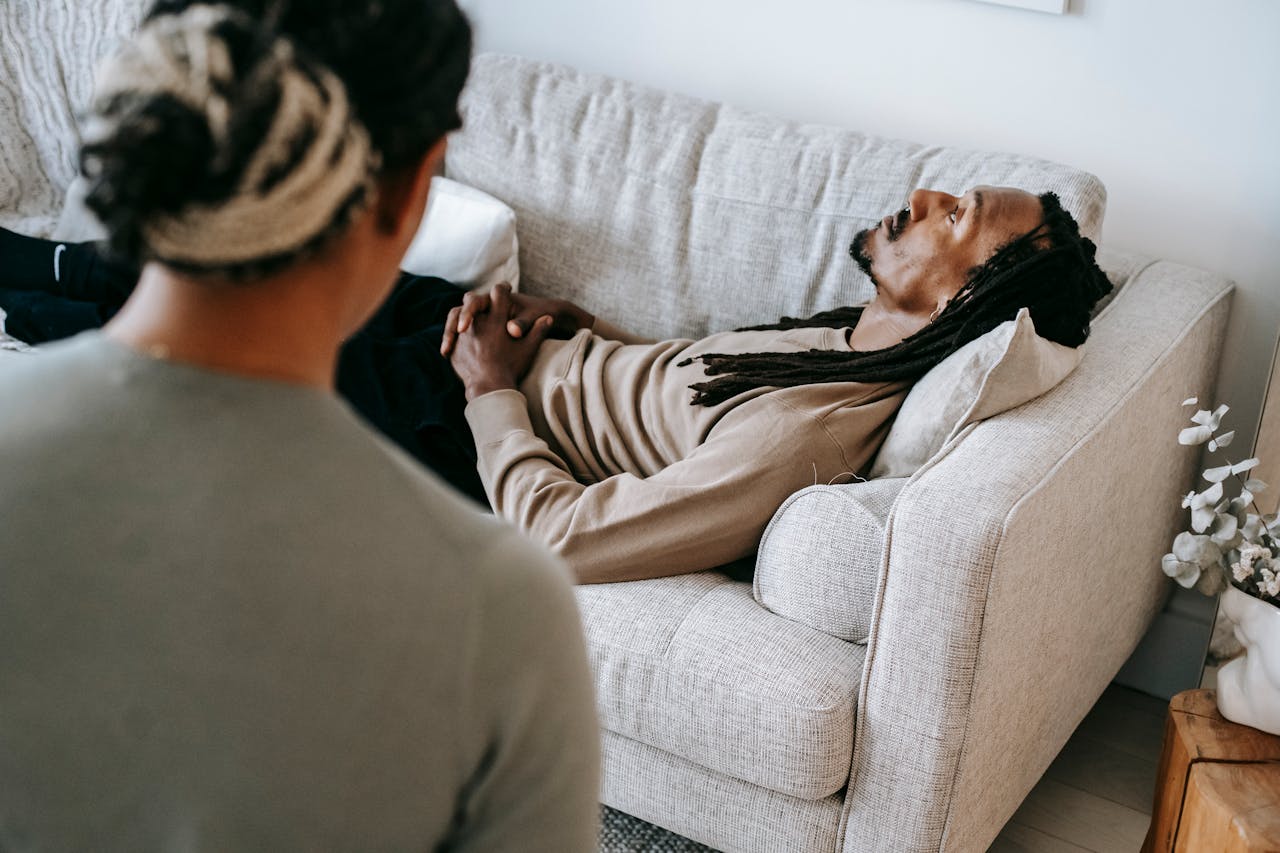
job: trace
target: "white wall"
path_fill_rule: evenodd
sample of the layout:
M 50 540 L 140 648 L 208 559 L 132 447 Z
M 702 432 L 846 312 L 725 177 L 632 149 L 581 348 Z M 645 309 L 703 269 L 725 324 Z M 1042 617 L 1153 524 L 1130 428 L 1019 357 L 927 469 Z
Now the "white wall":
M 961 0 L 611 0 L 461 0 L 478 27 L 478 47 L 555 61 L 798 120 L 821 122 L 923 142 L 1011 150 L 1067 162 L 1098 174 L 1110 190 L 1104 242 L 1224 273 L 1239 283 L 1218 396 L 1233 406 L 1243 447 L 1253 436 L 1280 316 L 1280 0 L 1072 0 L 1069 15 L 1056 16 Z

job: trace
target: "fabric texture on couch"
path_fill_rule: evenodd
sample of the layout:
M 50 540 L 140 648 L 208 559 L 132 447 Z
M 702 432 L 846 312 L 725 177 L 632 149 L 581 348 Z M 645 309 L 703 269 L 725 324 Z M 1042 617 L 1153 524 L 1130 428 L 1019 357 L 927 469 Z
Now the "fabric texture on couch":
M 756 600 L 769 611 L 847 641 L 864 643 L 869 633 L 883 555 L 884 531 L 895 499 L 908 481 L 905 477 L 876 479 L 839 486 L 819 485 L 802 490 L 782 504 L 762 536 L 752 588 Z
M 517 57 L 478 55 L 463 101 L 464 128 L 451 141 L 445 173 L 510 203 L 520 224 L 520 267 L 525 291 L 567 297 L 627 329 L 652 338 L 690 337 L 869 300 L 871 283 L 847 255 L 854 234 L 902 206 L 913 188 L 924 187 L 961 192 L 976 184 L 1009 184 L 1036 191 L 1054 189 L 1087 234 L 1098 235 L 1105 206 L 1105 190 L 1096 177 L 1076 169 L 1025 156 L 923 146 L 829 127 L 783 123 L 773 118 Z
M 602 731 L 603 761 L 602 801 L 625 812 L 722 851 L 737 853 L 782 853 L 835 850 L 841 816 L 842 792 L 817 800 L 795 798 L 718 773 L 679 756 L 606 730 Z
M 586 632 L 596 640 L 589 645 L 602 726 L 623 736 L 690 759 L 705 767 L 795 798 L 818 799 L 840 790 L 847 776 L 852 738 L 853 703 L 864 660 L 864 648 L 762 610 L 752 598 L 749 584 L 733 581 L 717 571 L 661 579 L 579 587 L 577 594 Z
M 1190 392 L 1206 395 L 1213 382 L 1232 286 L 1221 277 L 1166 262 L 1138 265 L 1122 291 L 1097 320 L 1080 367 L 1049 395 L 973 426 L 912 478 L 891 514 L 859 705 L 854 760 L 846 803 L 846 850 L 982 850 L 1012 814 L 1135 646 L 1169 589 L 1158 560 L 1180 522 L 1176 497 L 1191 482 L 1196 454 L 1181 452 L 1173 438 L 1186 416 L 1179 403 Z M 1152 437 L 1169 436 L 1163 448 Z

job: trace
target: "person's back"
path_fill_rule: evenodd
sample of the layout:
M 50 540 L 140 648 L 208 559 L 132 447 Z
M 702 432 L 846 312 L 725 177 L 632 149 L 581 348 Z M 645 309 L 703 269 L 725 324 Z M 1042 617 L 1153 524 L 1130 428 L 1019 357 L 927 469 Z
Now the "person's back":
M 385 297 L 418 224 L 467 70 L 470 30 L 451 0 L 389 0 L 371 7 L 342 0 L 218 5 L 162 0 L 134 40 L 100 72 L 82 154 L 90 205 L 103 221 L 115 250 L 144 268 L 136 290 L 106 329 L 0 365 L 0 849 L 99 850 L 591 850 L 596 842 L 598 738 L 584 643 L 564 567 L 453 493 L 365 425 L 333 392 L 336 352 Z
M 464 848 L 569 850 L 591 844 L 582 826 L 560 820 L 565 802 L 595 804 L 594 725 L 574 604 L 561 569 L 492 517 L 483 515 L 365 427 L 336 396 L 301 386 L 229 376 L 149 358 L 93 333 L 0 368 L 0 437 L 0 804 L 0 849 L 427 849 L 446 838 Z

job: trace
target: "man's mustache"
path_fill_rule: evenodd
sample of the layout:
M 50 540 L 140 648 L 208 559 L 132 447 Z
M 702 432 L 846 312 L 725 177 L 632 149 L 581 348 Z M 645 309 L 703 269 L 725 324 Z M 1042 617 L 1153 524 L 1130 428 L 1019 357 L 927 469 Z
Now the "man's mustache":
M 903 230 L 909 222 L 911 211 L 910 207 L 906 206 L 890 219 L 887 235 L 889 242 L 895 242 L 901 235 Z
M 849 253 L 861 269 L 872 281 L 876 286 L 880 286 L 872 269 L 872 261 L 867 248 L 873 234 L 886 222 L 882 220 L 873 227 L 858 232 L 849 247 Z M 901 235 L 903 230 L 909 222 L 911 210 L 909 205 L 887 218 L 887 236 L 888 242 L 895 242 Z

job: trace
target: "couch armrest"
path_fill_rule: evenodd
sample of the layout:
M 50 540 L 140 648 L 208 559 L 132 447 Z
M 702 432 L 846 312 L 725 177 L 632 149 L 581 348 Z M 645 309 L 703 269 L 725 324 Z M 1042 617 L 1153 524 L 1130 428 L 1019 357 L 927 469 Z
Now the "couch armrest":
M 971 427 L 911 479 L 896 502 L 886 529 L 887 544 L 861 688 L 842 842 L 844 850 L 985 850 L 1135 646 L 1168 590 L 1158 562 L 1179 522 L 1179 497 L 1192 477 L 1197 454 L 1174 440 L 1186 416 L 1179 403 L 1191 393 L 1210 398 L 1229 308 L 1230 283 L 1217 276 L 1161 261 L 1140 269 L 1098 319 L 1080 368 L 1054 391 L 1016 410 Z
M 908 478 L 886 478 L 835 486 L 818 485 L 799 491 L 781 505 L 763 534 L 756 561 L 753 590 L 756 601 L 775 614 L 791 619 L 833 636 L 858 643 L 866 642 L 879 580 L 885 529 L 892 505 Z

